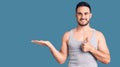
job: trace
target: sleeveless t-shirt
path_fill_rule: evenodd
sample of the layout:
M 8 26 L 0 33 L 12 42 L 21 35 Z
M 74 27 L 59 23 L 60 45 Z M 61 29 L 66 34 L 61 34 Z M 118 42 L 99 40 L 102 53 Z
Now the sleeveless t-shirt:
M 98 67 L 96 58 L 89 52 L 84 52 L 81 50 L 81 46 L 83 43 L 83 41 L 79 41 L 74 38 L 73 34 L 73 30 L 74 29 L 70 30 L 69 43 L 68 41 L 69 53 L 69 62 L 68 67 Z M 95 34 L 95 31 L 97 30 L 93 29 L 91 39 L 90 37 L 90 42 L 92 46 L 94 46 L 97 50 L 97 42 Z

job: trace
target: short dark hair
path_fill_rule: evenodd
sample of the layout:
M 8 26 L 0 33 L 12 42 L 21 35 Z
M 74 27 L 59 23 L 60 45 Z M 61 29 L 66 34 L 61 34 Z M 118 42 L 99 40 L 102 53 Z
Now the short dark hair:
M 78 8 L 78 7 L 85 6 L 89 8 L 89 9 L 91 13 L 91 9 L 90 5 L 86 2 L 82 1 L 83 2 L 79 2 L 76 6 L 76 13 Z

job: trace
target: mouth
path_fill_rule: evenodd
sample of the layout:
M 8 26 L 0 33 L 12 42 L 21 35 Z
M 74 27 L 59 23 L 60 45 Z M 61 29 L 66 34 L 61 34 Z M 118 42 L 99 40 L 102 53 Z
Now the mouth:
M 86 22 L 86 19 L 83 19 L 79 21 L 83 22 L 82 23 Z

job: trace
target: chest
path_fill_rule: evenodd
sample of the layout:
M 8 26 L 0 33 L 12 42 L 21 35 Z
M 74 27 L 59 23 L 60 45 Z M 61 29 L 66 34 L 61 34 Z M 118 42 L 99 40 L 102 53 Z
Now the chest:
M 85 41 L 87 37 L 88 41 L 90 41 L 93 36 L 93 32 L 91 31 L 89 32 L 82 32 L 84 33 L 73 32 L 73 34 L 72 35 L 74 39 L 78 41 Z
M 74 49 L 79 49 L 85 40 L 85 38 L 88 38 L 88 40 L 91 44 L 93 46 L 97 49 L 97 45 L 98 43 L 95 33 L 91 32 L 82 34 L 76 33 L 74 33 L 70 35 L 69 44 L 69 48 Z

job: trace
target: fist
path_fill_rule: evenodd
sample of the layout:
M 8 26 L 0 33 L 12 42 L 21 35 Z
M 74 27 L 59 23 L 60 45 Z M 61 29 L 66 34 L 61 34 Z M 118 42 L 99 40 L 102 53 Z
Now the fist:
M 90 44 L 90 40 L 89 42 L 87 38 L 83 43 L 81 47 L 82 51 L 84 52 L 88 52 L 93 48 L 95 48 Z

